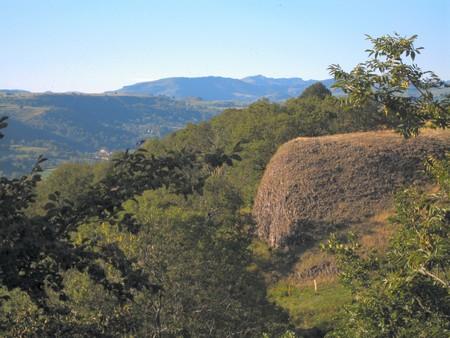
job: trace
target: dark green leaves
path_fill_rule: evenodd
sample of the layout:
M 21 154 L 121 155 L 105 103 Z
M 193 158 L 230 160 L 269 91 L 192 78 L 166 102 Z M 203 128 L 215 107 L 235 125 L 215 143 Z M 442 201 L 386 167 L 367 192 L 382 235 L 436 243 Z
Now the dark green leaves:
M 148 155 L 145 149 L 126 151 L 115 159 L 110 171 L 104 178 L 95 183 L 88 184 L 89 180 L 82 176 L 75 176 L 76 180 L 72 186 L 77 189 L 76 184 L 82 184 L 83 188 L 74 199 L 67 198 L 57 191 L 52 191 L 43 205 L 41 215 L 28 216 L 25 211 L 35 199 L 35 190 L 45 158 L 40 155 L 30 175 L 16 179 L 0 178 L 0 256 L 0 283 L 10 289 L 18 288 L 26 292 L 39 306 L 46 308 L 48 297 L 44 287 L 49 284 L 54 292 L 63 292 L 63 273 L 71 268 L 87 272 L 93 280 L 102 285 L 121 299 L 130 299 L 134 288 L 141 290 L 145 288 L 151 292 L 155 292 L 161 288 L 149 280 L 149 276 L 134 265 L 114 243 L 99 246 L 95 238 L 78 245 L 73 242 L 71 237 L 81 224 L 88 222 L 94 225 L 104 222 L 118 225 L 121 230 L 136 234 L 139 230 L 139 225 L 131 214 L 123 213 L 122 203 L 148 190 L 152 190 L 164 187 L 186 195 L 201 191 L 206 179 L 216 167 L 233 164 L 233 160 L 239 160 L 238 154 L 228 155 L 221 149 L 205 154 L 187 151 L 170 152 L 165 156 Z M 61 173 L 61 180 L 56 183 L 64 186 L 73 178 L 75 167 L 68 165 Z M 109 280 L 103 264 L 98 261 L 105 262 L 114 268 L 122 277 L 122 282 Z M 0 128 L 5 128 L 7 119 L 3 117 L 0 121 Z

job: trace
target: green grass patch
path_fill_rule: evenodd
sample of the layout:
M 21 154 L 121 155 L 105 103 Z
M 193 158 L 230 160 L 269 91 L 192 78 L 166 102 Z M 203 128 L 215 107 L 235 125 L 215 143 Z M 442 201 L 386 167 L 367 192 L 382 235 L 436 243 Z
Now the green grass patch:
M 310 287 L 306 286 L 298 287 L 291 284 L 291 286 L 285 281 L 281 281 L 268 289 L 269 299 L 288 311 L 294 324 L 299 328 L 303 329 L 318 328 L 325 330 L 331 328 L 332 323 L 337 313 L 344 305 L 349 303 L 351 299 L 350 291 L 337 282 L 329 282 L 328 284 L 318 285 L 318 293 L 315 294 L 312 280 Z
M 266 262 L 271 260 L 271 250 L 269 246 L 264 242 L 259 240 L 255 240 L 251 243 L 250 247 L 250 251 L 251 250 L 255 258 L 261 260 L 266 261 Z

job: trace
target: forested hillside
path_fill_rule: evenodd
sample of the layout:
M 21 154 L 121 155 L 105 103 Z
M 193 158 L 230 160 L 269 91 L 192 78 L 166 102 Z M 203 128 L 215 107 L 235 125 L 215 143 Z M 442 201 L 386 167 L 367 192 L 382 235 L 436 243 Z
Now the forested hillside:
M 93 159 L 97 151 L 104 148 L 110 151 L 135 147 L 137 142 L 145 138 L 160 137 L 183 127 L 188 123 L 196 123 L 210 118 L 231 104 L 217 102 L 187 101 L 178 101 L 165 97 L 145 97 L 110 95 L 89 95 L 72 93 L 66 94 L 35 94 L 19 92 L 2 92 L 0 96 L 0 111 L 2 116 L 9 116 L 9 137 L 0 145 L 0 163 L 2 172 L 9 175 L 26 173 L 38 154 L 45 154 L 49 159 L 48 165 L 53 166 L 62 161 L 72 160 L 76 161 Z
M 252 76 L 240 80 L 217 77 L 187 78 L 173 78 L 128 86 L 119 91 L 92 95 L 77 93 L 66 93 L 62 94 L 48 93 L 37 94 L 19 90 L 0 90 L 0 115 L 9 117 L 9 138 L 0 145 L 0 172 L 10 176 L 18 176 L 26 173 L 36 157 L 43 153 L 49 160 L 45 164 L 45 168 L 53 169 L 57 164 L 68 161 L 79 162 L 93 161 L 106 157 L 98 153 L 102 149 L 107 153 L 134 147 L 136 143 L 148 138 L 159 138 L 171 132 L 181 129 L 189 123 L 197 123 L 207 120 L 228 108 L 245 106 L 262 98 L 278 102 L 298 96 L 316 80 L 303 80 L 299 78 L 278 79 L 261 76 Z M 342 90 L 330 88 L 334 80 L 326 80 L 321 82 L 336 95 L 342 95 Z M 432 92 L 439 98 L 449 92 L 448 88 L 433 88 Z M 407 95 L 418 95 L 417 89 L 410 87 Z
M 221 149 L 227 152 L 238 150 L 242 160 L 223 173 L 240 191 L 247 206 L 251 206 L 257 185 L 266 165 L 278 146 L 291 139 L 301 135 L 312 136 L 381 128 L 387 125 L 387 118 L 375 108 L 369 105 L 363 108 L 364 113 L 358 110 L 342 107 L 337 99 L 322 85 L 318 84 L 313 86 L 311 91 L 306 91 L 304 95 L 287 101 L 283 103 L 274 103 L 267 100 L 261 100 L 248 106 L 244 109 L 230 109 L 206 122 L 195 125 L 191 125 L 160 140 L 150 140 L 142 146 L 151 153 L 163 154 L 172 150 L 190 150 L 204 152 Z

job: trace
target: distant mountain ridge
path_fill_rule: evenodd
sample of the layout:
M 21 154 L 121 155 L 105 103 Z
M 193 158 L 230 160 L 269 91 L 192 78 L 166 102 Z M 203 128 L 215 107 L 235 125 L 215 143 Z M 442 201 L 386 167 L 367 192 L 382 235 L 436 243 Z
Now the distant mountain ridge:
M 174 77 L 139 83 L 122 87 L 121 89 L 108 93 L 113 93 L 137 95 L 162 95 L 182 99 L 193 97 L 214 101 L 231 101 L 235 100 L 244 101 L 254 101 L 264 97 L 274 101 L 279 101 L 300 95 L 303 90 L 315 82 L 322 82 L 325 86 L 330 87 L 334 81 L 331 79 L 321 81 L 317 80 L 304 80 L 301 78 L 271 78 L 259 75 L 237 79 L 217 76 L 195 77 Z
M 20 94 L 29 93 L 29 91 L 18 89 L 0 89 L 0 93 L 3 94 L 11 94 L 9 95 Z

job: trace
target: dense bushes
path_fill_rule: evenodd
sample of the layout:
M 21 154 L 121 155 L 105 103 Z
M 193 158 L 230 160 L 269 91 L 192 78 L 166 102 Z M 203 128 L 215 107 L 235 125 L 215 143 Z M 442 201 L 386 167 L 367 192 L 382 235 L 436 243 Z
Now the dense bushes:
M 393 221 L 400 228 L 393 238 L 386 255 L 382 257 L 362 255 L 359 244 L 351 235 L 345 241 L 334 236 L 324 245 L 325 249 L 336 254 L 341 272 L 341 281 L 352 291 L 353 302 L 346 306 L 334 330 L 326 337 L 447 337 L 450 332 L 449 318 L 450 308 L 449 288 L 450 244 L 449 240 L 450 198 L 450 157 L 442 161 L 429 160 L 428 167 L 440 189 L 430 194 L 412 187 L 397 194 L 396 211 Z

